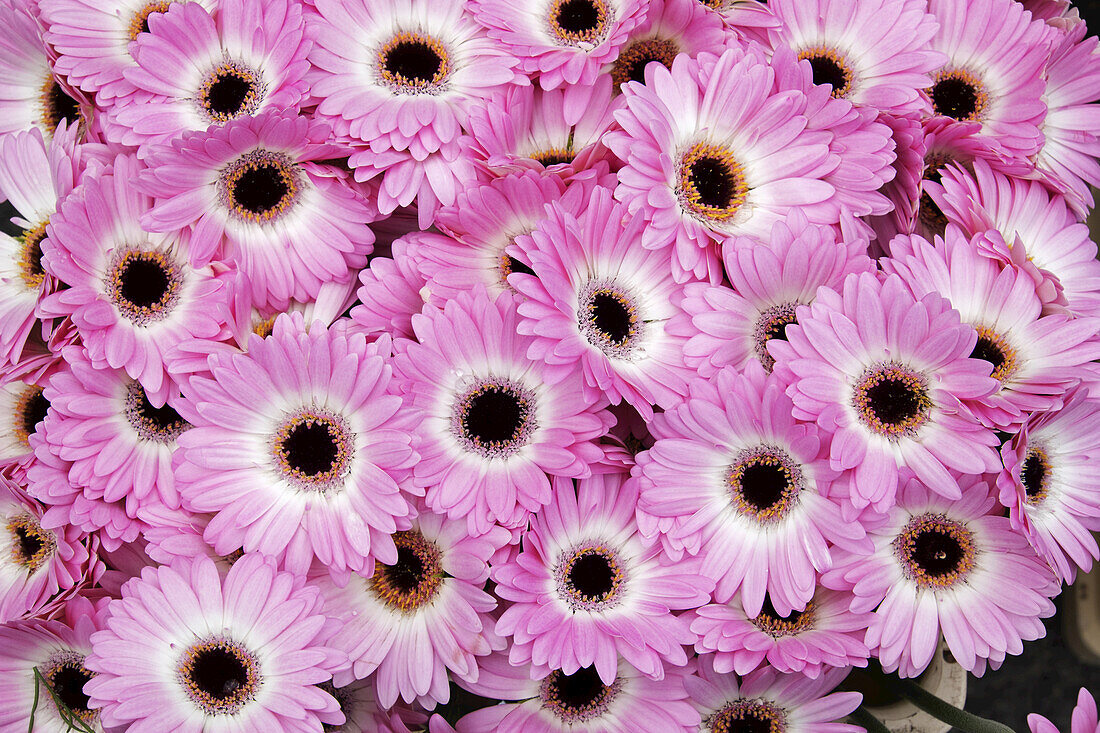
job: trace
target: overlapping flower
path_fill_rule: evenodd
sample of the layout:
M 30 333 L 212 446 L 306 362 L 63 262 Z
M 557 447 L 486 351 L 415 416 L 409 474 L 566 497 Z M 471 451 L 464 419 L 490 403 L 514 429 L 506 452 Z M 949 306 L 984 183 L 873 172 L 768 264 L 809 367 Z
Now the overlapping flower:
M 0 731 L 294 731 L 847 733 L 860 694 L 836 689 L 854 665 L 918 677 L 942 642 L 968 671 L 983 675 L 1042 635 L 1056 594 L 1099 560 L 1100 262 L 1084 221 L 1100 178 L 1100 51 L 1069 3 L 957 0 L 0 0 L 0 193 L 11 221 L 0 235 Z M 1082 691 L 1073 731 L 1096 728 L 1095 703 Z

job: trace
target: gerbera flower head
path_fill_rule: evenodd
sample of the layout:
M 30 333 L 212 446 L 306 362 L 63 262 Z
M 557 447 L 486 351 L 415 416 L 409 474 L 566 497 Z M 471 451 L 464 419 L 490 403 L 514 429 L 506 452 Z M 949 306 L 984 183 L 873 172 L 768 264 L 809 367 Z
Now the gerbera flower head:
M 841 522 L 841 507 L 828 498 L 830 485 L 837 475 L 824 460 L 828 446 L 816 426 L 795 420 L 792 403 L 777 375 L 766 375 L 761 366 L 750 361 L 743 375 L 728 367 L 709 380 L 697 379 L 690 384 L 686 401 L 664 414 L 664 424 L 652 448 L 640 455 L 634 473 L 641 483 L 638 511 L 675 519 L 667 540 L 702 556 L 704 574 L 716 580 L 715 599 L 725 603 L 740 589 L 745 609 L 752 617 L 760 613 L 767 592 L 775 609 L 782 615 L 805 608 L 813 595 L 817 574 L 831 567 L 829 543 L 859 543 L 864 533 L 860 525 Z
M 838 722 L 858 707 L 862 697 L 859 692 L 831 692 L 847 674 L 847 669 L 831 670 L 814 679 L 798 674 L 780 674 L 766 667 L 749 674 L 739 681 L 735 675 L 716 672 L 711 657 L 705 656 L 700 659 L 698 674 L 685 679 L 685 683 L 693 705 L 702 718 L 702 726 L 697 730 L 715 733 L 743 728 L 782 733 L 857 733 L 864 728 Z
M 634 29 L 610 65 L 610 76 L 617 90 L 620 85 L 631 80 L 645 84 L 644 68 L 653 61 L 670 68 L 677 54 L 682 53 L 694 56 L 703 51 L 717 52 L 724 46 L 734 42 L 733 35 L 726 28 L 721 16 L 708 10 L 708 6 L 698 0 L 650 0 L 643 24 Z
M 622 474 L 599 474 L 578 482 L 575 493 L 569 480 L 555 480 L 554 499 L 537 514 L 523 540 L 523 552 L 492 570 L 498 596 L 511 602 L 498 619 L 496 631 L 512 638 L 509 654 L 511 664 L 531 663 L 533 675 L 542 678 L 556 670 L 568 675 L 593 665 L 604 684 L 613 684 L 621 659 L 652 679 L 662 679 L 667 667 L 687 665 L 683 646 L 694 641 L 686 620 L 671 613 L 705 604 L 712 582 L 699 573 L 699 563 L 690 557 L 674 564 L 657 543 L 647 549 L 634 519 L 638 488 Z
M 392 257 L 372 257 L 369 266 L 359 272 L 359 286 L 356 296 L 359 302 L 351 309 L 349 329 L 365 333 L 371 340 L 384 333 L 393 337 L 416 338 L 412 327 L 412 317 L 424 308 L 426 279 L 421 271 L 416 255 L 422 241 L 435 238 L 440 235 L 415 232 L 394 241 L 391 246 Z
M 241 117 L 207 131 L 188 133 L 170 147 L 162 146 L 149 154 L 149 168 L 140 172 L 136 186 L 155 199 L 154 206 L 140 217 L 145 229 L 152 232 L 190 231 L 190 263 L 201 267 L 216 258 L 235 263 L 250 279 L 255 305 L 284 305 L 290 299 L 305 301 L 314 298 L 324 282 L 347 279 L 350 271 L 364 266 L 374 238 L 366 224 L 376 217 L 375 211 L 346 185 L 332 177 L 316 174 L 311 162 L 331 156 L 334 148 L 325 144 L 330 128 L 323 123 L 269 111 L 254 117 Z
M 463 717 L 456 726 L 457 733 L 477 733 L 490 730 L 506 733 L 521 733 L 528 731 L 607 733 L 623 730 L 658 730 L 670 733 L 692 733 L 698 730 L 700 716 L 688 700 L 684 684 L 691 668 L 669 668 L 663 680 L 654 680 L 640 673 L 628 664 L 620 661 L 614 682 L 605 684 L 594 667 L 589 666 L 568 674 L 559 669 L 540 679 L 535 679 L 527 665 L 511 666 L 505 653 L 501 652 L 479 660 L 481 671 L 476 683 L 459 683 L 476 694 L 511 702 L 482 708 Z
M 136 91 L 115 100 L 105 113 L 112 124 L 106 128 L 108 135 L 129 146 L 147 146 L 166 142 L 188 131 L 205 131 L 208 127 L 269 109 L 290 112 L 296 109 L 306 89 L 304 77 L 309 66 L 306 56 L 312 43 L 306 38 L 301 5 L 287 0 L 221 0 L 215 13 L 199 2 L 173 2 L 165 12 L 148 15 L 149 33 L 139 33 L 128 49 L 135 63 L 122 68 L 123 74 Z
M 51 220 L 49 235 L 42 243 L 43 267 L 68 287 L 43 299 L 39 311 L 57 317 L 70 316 L 82 338 L 84 347 L 95 368 L 123 369 L 142 384 L 156 405 L 163 405 L 171 387 L 164 364 L 166 351 L 188 338 L 210 338 L 218 335 L 228 315 L 223 284 L 209 268 L 194 268 L 189 263 L 189 238 L 172 234 L 147 233 L 141 223 L 154 201 L 131 185 L 141 166 L 134 158 L 123 155 L 116 158 L 110 170 L 85 183 L 79 196 L 68 197 Z
M 838 0 L 818 0 L 809 6 L 796 4 L 796 0 L 773 0 L 768 7 L 781 22 L 772 34 L 772 46 L 786 45 L 802 60 L 808 61 L 812 69 L 814 84 L 829 84 L 832 96 L 846 99 L 855 104 L 897 114 L 913 113 L 920 109 L 919 90 L 931 85 L 930 73 L 942 67 L 947 58 L 940 52 L 929 49 L 928 43 L 938 27 L 936 19 L 928 13 L 926 3 L 915 0 L 875 0 L 854 5 Z
M 1095 35 L 1085 39 L 1086 25 L 1082 22 L 1063 33 L 1052 50 L 1044 72 L 1045 88 L 1042 98 L 1047 107 L 1047 113 L 1040 126 L 1044 144 L 1034 158 L 1035 167 L 1044 173 L 1067 198 L 1071 205 L 1083 216 L 1094 203 L 1089 185 L 1100 185 L 1100 164 L 1095 157 L 1100 145 L 1093 121 L 1095 102 L 1100 100 L 1100 56 L 1097 52 L 1098 43 Z
M 42 27 L 35 13 L 35 8 L 19 0 L 1 0 L 0 5 L 0 22 L 6 30 L 0 42 L 0 134 L 29 130 L 36 127 L 48 138 L 63 120 L 72 128 L 80 128 L 81 135 L 87 131 L 88 121 L 93 112 L 93 105 L 89 100 L 54 73 L 52 63 L 55 55 L 42 38 Z
M 81 486 L 86 496 L 102 496 L 106 502 L 126 501 L 136 511 L 142 500 L 154 492 L 168 508 L 177 508 L 180 504 L 170 463 L 177 439 L 189 426 L 172 405 L 178 398 L 154 407 L 142 385 L 121 370 L 96 370 L 78 346 L 70 346 L 64 355 L 69 367 L 51 378 L 43 393 L 51 409 L 43 426 L 59 457 L 71 463 L 68 477 Z
M 924 156 L 926 149 L 921 121 L 914 115 L 894 115 L 882 112 L 877 119 L 890 129 L 895 153 L 895 176 L 880 191 L 893 205 L 888 213 L 869 216 L 865 219 L 874 232 L 873 253 L 885 254 L 889 242 L 896 234 L 907 234 L 912 232 L 921 198 L 922 177 L 925 170 Z
M 1100 554 L 1096 540 L 1090 532 L 1100 529 L 1100 484 L 1093 466 L 1096 459 L 1096 447 L 1100 440 L 1092 428 L 1100 407 L 1083 389 L 1071 393 L 1062 409 L 1033 415 L 1015 437 L 1001 448 L 1005 468 L 997 477 L 1000 503 L 1009 508 L 1013 526 L 1024 532 L 1037 552 L 1055 571 L 1063 582 L 1073 583 L 1078 567 L 1087 573 Z
M 603 66 L 614 60 L 632 31 L 644 22 L 648 3 L 643 0 L 544 0 L 518 5 L 505 0 L 470 0 L 473 14 L 486 29 L 489 36 L 503 44 L 519 61 L 519 69 L 536 79 L 543 89 L 554 89 L 568 85 L 591 86 L 600 74 Z
M 917 677 L 929 664 L 942 634 L 951 653 L 963 668 L 980 675 L 988 662 L 997 668 L 1007 655 L 1022 653 L 1022 640 L 1033 640 L 1046 634 L 1041 619 L 1055 613 L 1048 595 L 1056 592 L 1053 574 L 1031 549 L 1023 535 L 1012 530 L 1009 517 L 999 516 L 989 487 L 980 476 L 960 478 L 961 498 L 952 502 L 911 478 L 897 495 L 897 504 L 887 512 L 887 520 L 867 529 L 875 547 L 871 553 L 839 552 L 836 567 L 822 578 L 825 586 L 852 590 L 856 597 L 851 610 L 861 612 L 875 610 L 865 638 L 887 672 L 897 671 L 901 677 Z M 993 626 L 985 621 L 994 617 L 1000 621 Z
M 598 77 L 591 85 L 549 90 L 528 86 L 511 86 L 495 97 L 473 107 L 470 113 L 469 127 L 477 157 L 495 175 L 527 170 L 552 173 L 567 179 L 609 157 L 608 151 L 600 142 L 602 135 L 614 125 L 611 77 L 605 74 Z
M 37 613 L 58 593 L 76 585 L 85 575 L 93 561 L 87 537 L 75 526 L 48 527 L 43 523 L 43 507 L 27 495 L 10 468 L 0 472 L 0 579 L 0 619 L 3 623 Z
M 675 244 L 675 266 L 680 280 L 708 277 L 717 282 L 717 263 L 712 244 L 733 233 L 767 237 L 773 223 L 795 208 L 801 208 L 813 223 L 832 224 L 840 219 L 834 185 L 823 180 L 840 162 L 829 150 L 831 134 L 803 134 L 807 97 L 797 90 L 775 91 L 774 71 L 759 51 L 727 49 L 720 57 L 702 52 L 696 60 L 679 54 L 669 70 L 660 64 L 646 67 L 646 84 L 629 83 L 622 87 L 625 107 L 614 114 L 622 129 L 609 132 L 604 141 L 626 165 L 620 172 L 616 197 L 648 221 L 640 240 L 647 249 L 661 249 Z
M 329 581 L 320 581 L 325 613 L 342 625 L 331 641 L 333 646 L 347 653 L 351 665 L 333 677 L 337 686 L 372 673 L 379 704 L 388 709 L 400 698 L 409 703 L 418 700 L 429 708 L 449 700 L 449 676 L 475 682 L 479 673 L 477 659 L 504 647 L 504 640 L 493 632 L 492 612 L 498 602 L 482 588 L 489 575 L 488 560 L 493 553 L 510 542 L 512 533 L 498 525 L 482 535 L 470 536 L 464 524 L 423 509 L 412 521 L 412 526 L 393 535 L 398 557 L 394 563 L 376 565 L 372 577 L 355 574 L 343 588 Z
M 531 170 L 500 177 L 462 192 L 454 205 L 440 209 L 435 224 L 451 236 L 444 236 L 425 233 L 416 239 L 420 243 L 415 256 L 418 270 L 423 273 L 431 302 L 437 306 L 483 283 L 491 297 L 506 291 L 515 292 L 507 277 L 514 272 L 533 274 L 528 264 L 506 251 L 519 237 L 530 233 L 545 216 L 545 205 L 562 198 L 567 186 L 557 176 L 543 176 Z M 592 185 L 572 185 L 570 197 L 586 201 L 591 194 Z
M 963 323 L 947 301 L 934 293 L 916 299 L 896 274 L 879 280 L 873 273 L 848 275 L 839 291 L 821 289 L 812 305 L 797 309 L 797 323 L 787 327 L 787 341 L 774 340 L 768 345 L 777 371 L 788 381 L 796 418 L 813 420 L 832 433 L 829 464 L 835 470 L 853 471 L 852 500 L 856 509 L 872 504 L 879 513 L 889 509 L 898 487 L 900 467 L 909 469 L 930 488 L 948 498 L 958 498 L 960 489 L 951 470 L 972 474 L 997 471 L 996 437 L 969 412 L 960 400 L 979 399 L 993 393 L 1000 384 L 990 376 L 991 364 L 970 357 L 977 343 L 978 332 Z
M 871 613 L 855 613 L 850 610 L 851 595 L 818 587 L 804 609 L 781 615 L 766 598 L 759 614 L 752 616 L 747 615 L 738 596 L 726 604 L 709 604 L 684 614 L 690 619 L 691 629 L 697 636 L 695 648 L 700 655 L 712 653 L 715 672 L 725 674 L 735 672 L 743 677 L 765 663 L 780 673 L 799 672 L 815 680 L 827 669 L 866 665 L 870 652 L 863 640 Z
M 686 285 L 681 306 L 685 313 L 670 326 L 689 338 L 684 346 L 685 361 L 706 377 L 727 364 L 741 370 L 750 359 L 758 359 L 769 372 L 774 362 L 767 349 L 767 342 L 775 338 L 784 339 L 786 325 L 794 323 L 797 306 L 812 303 L 819 286 L 837 288 L 848 273 L 872 271 L 874 264 L 866 254 L 868 242 L 859 236 L 841 239 L 835 228 L 810 224 L 800 212 L 795 211 L 784 221 L 776 221 L 767 244 L 751 237 L 731 237 L 722 246 L 724 269 L 730 287 L 696 283 Z
M 131 730 L 200 730 L 207 726 L 225 730 L 234 725 L 241 729 L 315 730 L 320 724 L 318 716 L 340 710 L 334 698 L 314 685 L 328 679 L 341 656 L 325 644 L 328 634 L 318 592 L 293 574 L 277 571 L 272 560 L 248 553 L 222 576 L 212 560 L 203 556 L 156 568 L 148 568 L 124 586 L 121 598 L 110 603 L 107 628 L 92 634 L 92 652 L 83 663 L 95 675 L 84 686 L 90 708 L 97 709 L 104 727 L 129 725 Z
M 600 396 L 583 389 L 577 369 L 551 381 L 542 362 L 527 357 L 536 339 L 518 332 L 518 319 L 511 293 L 502 293 L 491 300 L 483 287 L 448 301 L 442 309 L 429 306 L 411 322 L 419 343 L 398 341 L 395 363 L 414 423 L 420 457 L 413 468 L 415 484 L 427 488 L 427 506 L 454 519 L 465 518 L 472 534 L 484 533 L 493 522 L 517 528 L 552 498 L 548 475 L 582 477 L 591 473 L 588 464 L 603 456 L 594 440 L 607 432 L 612 418 L 600 409 L 606 404 Z
M 431 154 L 454 147 L 466 123 L 467 109 L 473 100 L 489 96 L 514 83 L 528 83 L 513 70 L 518 61 L 491 40 L 461 0 L 440 0 L 429 7 L 413 0 L 389 0 L 385 2 L 318 0 L 310 19 L 316 44 L 308 59 L 313 65 L 309 78 L 318 116 L 331 121 L 335 132 L 363 142 L 373 152 L 408 151 L 417 162 Z
M 86 656 L 91 653 L 90 635 L 104 627 L 106 604 L 100 603 L 98 608 L 89 600 L 78 596 L 65 605 L 65 619 L 15 622 L 0 627 L 0 693 L 4 702 L 4 724 L 11 730 L 30 729 L 48 731 L 73 730 L 69 722 L 74 720 L 92 730 L 101 732 L 97 711 L 89 707 L 89 698 L 83 691 L 83 685 L 95 675 L 83 665 Z
M 43 392 L 46 379 L 39 380 L 41 383 L 25 382 L 19 379 L 6 379 L 0 386 L 0 467 L 15 464 L 24 466 L 33 459 L 33 452 L 29 440 L 41 427 L 51 404 Z
M 149 17 L 166 12 L 175 2 L 196 2 L 212 12 L 217 0 L 41 0 L 38 4 L 41 19 L 46 28 L 45 39 L 58 53 L 53 69 L 71 84 L 94 96 L 100 107 L 108 107 L 115 98 L 132 93 L 134 88 L 124 80 L 123 70 L 135 65 L 130 45 L 140 34 L 149 32 Z
M 369 574 L 376 558 L 389 563 L 397 558 L 391 536 L 413 511 L 397 482 L 404 480 L 415 457 L 403 417 L 398 415 L 403 400 L 390 391 L 389 339 L 367 345 L 365 336 L 325 328 L 318 322 L 307 328 L 301 315 L 279 317 L 269 338 L 250 337 L 247 353 L 221 352 L 209 356 L 211 378 L 196 376 L 186 385 L 185 417 L 195 426 L 180 436 L 176 481 L 186 509 L 215 514 L 203 534 L 221 556 L 240 548 L 280 558 L 292 572 L 305 573 L 315 557 L 338 578 L 353 570 Z
M 978 248 L 956 227 L 949 225 L 944 239 L 937 238 L 934 245 L 915 235 L 907 243 L 895 242 L 895 251 L 903 248 L 912 254 L 882 260 L 884 271 L 897 273 L 917 297 L 934 292 L 948 299 L 962 321 L 978 330 L 978 341 L 971 356 L 989 361 L 993 366 L 992 377 L 1000 382 L 999 389 L 971 404 L 972 410 L 985 424 L 1006 428 L 1024 421 L 1029 413 L 1055 408 L 1066 391 L 1076 383 L 1085 364 L 1100 357 L 1100 343 L 1094 338 L 1100 329 L 1100 320 L 1093 318 L 1072 318 L 1063 314 L 1041 315 L 1042 305 L 1027 274 L 1013 268 L 1002 268 L 999 263 L 981 254 Z
M 928 9 L 940 24 L 930 43 L 932 50 L 947 54 L 947 63 L 933 75 L 931 87 L 926 91 L 925 113 L 981 123 L 980 133 L 991 146 L 1007 156 L 1022 159 L 1037 153 L 1044 139 L 1039 129 L 1047 108 L 1041 97 L 1044 86 L 1041 72 L 1059 32 L 1040 20 L 1034 20 L 1021 4 L 1010 0 L 930 0 Z
M 1054 195 L 1040 182 L 1012 177 L 996 171 L 983 160 L 977 159 L 972 164 L 973 172 L 956 165 L 947 167 L 941 179 L 942 192 L 932 189 L 932 197 L 949 221 L 958 224 L 969 236 L 992 229 L 998 236 L 987 236 L 982 245 L 982 252 L 1007 266 L 1021 268 L 1031 276 L 1046 310 L 1068 310 L 1071 314 L 1092 316 L 1100 313 L 1100 263 L 1097 259 L 1097 246 L 1090 240 L 1087 226 L 1078 221 L 1062 196 Z
M 683 338 L 672 334 L 666 323 L 681 311 L 677 306 L 682 288 L 673 278 L 668 250 L 652 250 L 636 246 L 646 226 L 643 216 L 627 214 L 626 207 L 612 200 L 610 190 L 597 186 L 584 209 L 564 200 L 547 207 L 547 217 L 528 235 L 516 240 L 516 258 L 529 263 L 534 275 L 514 273 L 507 280 L 524 298 L 517 307 L 522 317 L 518 330 L 534 337 L 527 354 L 546 363 L 548 378 L 555 381 L 573 372 L 579 360 L 587 393 L 604 393 L 613 404 L 624 400 L 649 418 L 654 404 L 667 408 L 677 401 L 690 374 L 682 359 Z
M 771 10 L 766 1 L 756 0 L 695 0 L 709 12 L 721 18 L 725 26 L 733 32 L 739 41 L 756 43 L 767 48 L 770 44 L 769 30 L 780 27 L 780 21 Z

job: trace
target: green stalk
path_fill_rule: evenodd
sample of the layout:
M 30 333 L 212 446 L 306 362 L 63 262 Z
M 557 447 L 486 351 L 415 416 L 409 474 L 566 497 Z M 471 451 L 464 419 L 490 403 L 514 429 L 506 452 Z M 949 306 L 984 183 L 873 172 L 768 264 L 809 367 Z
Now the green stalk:
M 869 733 L 890 733 L 889 729 L 879 720 L 865 708 L 861 705 L 854 711 L 849 716 L 851 720 L 863 728 Z

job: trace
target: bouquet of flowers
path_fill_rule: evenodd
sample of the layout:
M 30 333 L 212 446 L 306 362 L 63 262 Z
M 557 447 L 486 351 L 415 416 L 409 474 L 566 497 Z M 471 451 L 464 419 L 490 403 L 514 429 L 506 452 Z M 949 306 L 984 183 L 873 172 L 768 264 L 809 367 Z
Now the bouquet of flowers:
M 117 732 L 802 733 L 883 731 L 847 675 L 861 666 L 905 692 L 943 646 L 965 670 L 980 676 L 1043 635 L 1055 596 L 1100 556 L 1100 260 L 1085 223 L 1100 174 L 1100 50 L 1066 0 L 0 0 L 0 194 L 13 218 L 0 248 L 0 733 Z M 916 694 L 917 702 L 963 730 L 1005 730 Z M 1082 689 L 1072 733 L 1100 732 L 1094 699 Z M 1034 733 L 1057 730 L 1033 715 Z

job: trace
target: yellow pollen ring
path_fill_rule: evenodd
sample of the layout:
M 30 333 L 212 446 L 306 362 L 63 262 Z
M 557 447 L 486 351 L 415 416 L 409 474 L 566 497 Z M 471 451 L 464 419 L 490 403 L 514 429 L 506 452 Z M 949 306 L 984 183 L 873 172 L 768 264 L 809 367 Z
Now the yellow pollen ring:
M 166 253 L 156 250 L 128 250 L 116 258 L 107 275 L 105 285 L 105 293 L 122 315 L 137 325 L 144 326 L 152 322 L 161 320 L 171 312 L 171 307 L 178 297 L 181 286 L 180 270 L 176 264 Z M 139 261 L 145 265 L 154 265 L 164 276 L 164 290 L 154 302 L 136 303 L 126 296 L 128 270 Z
M 838 85 L 830 83 L 833 87 L 831 94 L 832 98 L 843 98 L 850 92 L 853 76 L 852 71 L 843 54 L 835 49 L 824 46 L 818 46 L 798 52 L 798 60 L 810 60 L 815 76 L 815 83 L 827 83 L 823 80 L 816 79 L 819 72 L 823 70 L 823 64 L 833 64 L 841 76 L 843 82 Z
M 222 638 L 214 638 L 193 643 L 184 653 L 177 666 L 177 679 L 190 699 L 208 715 L 232 715 L 254 698 L 262 681 L 259 665 L 254 655 L 233 640 Z M 245 679 L 243 683 L 233 687 L 226 687 L 224 695 L 215 696 L 203 688 L 201 682 L 196 680 L 196 665 L 201 665 L 203 656 L 211 653 L 220 654 L 232 657 L 240 666 Z
M 17 565 L 23 566 L 29 574 L 36 572 L 52 557 L 56 549 L 56 541 L 52 532 L 45 530 L 34 516 L 28 513 L 22 513 L 9 519 L 6 526 L 12 542 L 11 560 Z
M 28 289 L 38 289 L 44 281 L 46 274 L 42 266 L 42 259 L 41 242 L 45 238 L 47 222 L 43 221 L 17 238 L 20 243 L 18 266 L 21 278 Z
M 132 15 L 128 30 L 128 36 L 130 41 L 134 41 L 141 32 L 148 32 L 148 19 L 151 14 L 168 12 L 167 11 L 173 3 L 168 0 L 156 0 L 150 2 Z
M 981 121 L 984 112 L 990 100 L 989 95 L 984 85 L 978 76 L 965 69 L 942 69 L 933 75 L 929 95 L 932 100 L 934 113 L 962 121 Z M 959 87 L 965 87 L 973 97 L 972 110 L 960 116 L 955 114 L 956 110 L 948 109 L 941 109 L 942 104 L 937 93 L 940 89 L 940 83 L 955 83 Z M 952 100 L 943 100 L 945 104 Z M 971 100 L 965 100 L 969 104 Z
M 895 555 L 901 563 L 904 575 L 921 587 L 931 589 L 949 588 L 964 580 L 973 568 L 976 554 L 973 532 L 962 524 L 948 518 L 943 513 L 927 513 L 912 518 L 892 542 Z M 947 551 L 943 549 L 935 550 L 932 558 L 920 558 L 921 540 L 932 535 L 939 535 L 955 545 L 960 550 L 955 566 L 942 572 L 932 572 L 920 563 L 930 561 L 950 561 Z
M 433 90 L 441 86 L 448 78 L 452 72 L 451 55 L 441 41 L 431 36 L 419 33 L 405 31 L 395 35 L 377 51 L 376 58 L 378 70 L 385 84 L 405 93 L 416 93 Z M 419 46 L 434 54 L 438 64 L 430 79 L 410 78 L 401 72 L 393 70 L 391 54 L 402 46 Z
M 444 579 L 439 548 L 416 530 L 406 530 L 394 533 L 393 538 L 399 554 L 398 564 L 392 565 L 376 564 L 374 573 L 370 579 L 370 587 L 383 604 L 396 611 L 407 613 L 414 611 L 432 602 Z M 419 564 L 419 568 L 400 567 L 410 559 Z
M 284 155 L 265 150 L 257 149 L 243 155 L 225 168 L 220 180 L 220 187 L 225 203 L 235 217 L 253 223 L 261 224 L 275 220 L 291 209 L 297 201 L 300 188 L 300 174 L 298 165 L 292 162 Z M 253 211 L 241 204 L 237 192 L 237 186 L 242 183 L 242 179 L 251 172 L 258 172 L 262 170 L 273 171 L 284 190 L 279 200 L 268 207 L 265 203 L 262 211 Z
M 852 403 L 861 421 L 874 432 L 893 441 L 898 440 L 902 437 L 912 437 L 929 418 L 933 403 L 928 393 L 927 381 L 923 376 L 904 366 L 894 363 L 888 363 L 868 370 L 858 382 L 853 393 Z M 884 406 L 875 404 L 875 397 L 869 393 L 890 382 L 901 389 L 909 403 L 901 406 L 907 414 L 887 415 L 888 419 L 884 420 L 881 414 L 897 407 L 898 399 L 891 399 L 891 404 Z
M 1003 337 L 991 328 L 986 326 L 976 326 L 979 337 L 979 342 L 984 341 L 996 354 L 1001 360 L 999 364 L 994 363 L 994 368 L 991 376 L 1004 384 L 1017 371 L 1019 364 L 1016 350 L 1009 346 Z M 976 357 L 972 353 L 972 358 Z M 975 358 L 984 358 L 979 356 Z
M 679 166 L 677 192 L 682 206 L 695 215 L 705 219 L 722 222 L 733 218 L 745 202 L 749 191 L 742 168 L 729 149 L 721 146 L 700 142 L 692 146 L 682 157 Z M 714 190 L 701 190 L 700 186 L 705 188 Z
M 582 44 L 597 44 L 606 34 L 611 16 L 605 0 L 555 0 L 550 6 L 546 17 L 550 33 L 565 45 L 578 46 Z M 561 15 L 565 6 L 586 1 L 595 15 L 591 27 L 580 30 L 570 30 L 562 26 Z
M 30 424 L 30 411 L 36 402 L 43 397 L 43 387 L 35 385 L 27 385 L 20 393 L 16 401 L 14 413 L 15 417 L 15 423 L 13 427 L 13 432 L 16 439 L 25 449 L 30 449 L 29 440 L 30 434 L 34 432 L 35 426 Z

